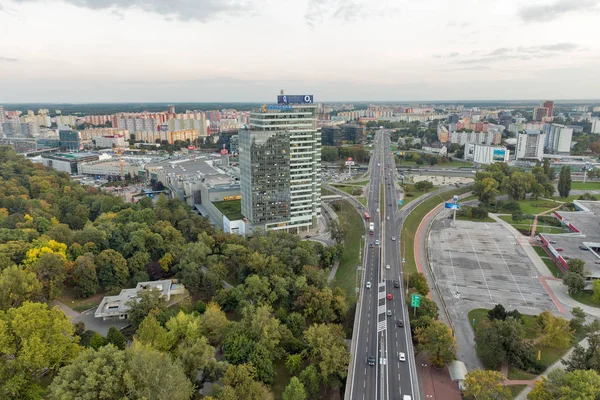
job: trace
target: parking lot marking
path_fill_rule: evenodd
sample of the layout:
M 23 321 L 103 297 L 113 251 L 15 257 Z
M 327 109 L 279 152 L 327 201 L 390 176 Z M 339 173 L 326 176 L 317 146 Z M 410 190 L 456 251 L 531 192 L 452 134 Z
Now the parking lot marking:
M 493 297 L 489 288 L 481 263 L 477 254 L 477 251 L 474 246 L 469 230 L 467 230 L 467 234 L 469 238 L 473 251 L 481 271 L 484 282 L 488 291 L 489 296 L 493 301 Z

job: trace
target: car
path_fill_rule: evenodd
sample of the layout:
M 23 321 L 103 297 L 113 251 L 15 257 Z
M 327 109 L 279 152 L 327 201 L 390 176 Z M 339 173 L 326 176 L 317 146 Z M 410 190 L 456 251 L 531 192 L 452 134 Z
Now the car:
M 387 294 L 387 299 L 390 300 L 394 299 L 393 298 L 392 294 L 390 293 Z
M 391 268 L 389 264 L 388 263 L 385 267 L 386 269 L 390 269 Z
M 400 327 L 404 327 L 403 321 L 401 320 L 397 320 L 397 326 Z
M 369 243 L 369 247 L 372 248 L 374 247 L 374 244 L 373 243 Z
M 388 206 L 392 206 L 392 204 L 390 203 L 388 203 Z
M 559 252 L 563 251 L 565 249 L 561 248 L 556 248 L 555 250 Z
M 379 243 L 380 245 L 379 240 L 375 240 L 375 245 L 379 245 Z
M 401 352 L 399 352 L 399 357 L 398 355 L 399 361 L 405 362 L 406 360 L 406 358 L 405 353 Z
M 377 207 L 376 212 L 379 213 L 380 211 L 379 207 L 378 209 Z
M 387 310 L 386 314 L 387 314 L 388 317 L 391 317 L 392 315 L 392 311 L 391 310 Z
M 578 247 L 580 248 L 579 249 L 583 251 L 590 251 L 588 247 L 582 245 Z
M 392 236 L 391 239 L 392 241 L 396 241 L 396 237 L 394 236 Z
M 374 366 L 375 364 L 375 357 L 371 356 L 370 355 L 367 359 L 367 362 L 369 366 Z
M 372 282 L 368 281 L 366 283 L 366 288 L 369 289 L 371 288 L 371 283 Z
M 387 220 L 388 220 L 389 222 L 390 218 L 388 215 L 386 219 Z
M 400 286 L 400 285 L 399 281 L 394 281 L 394 282 L 393 284 L 395 288 L 399 288 Z

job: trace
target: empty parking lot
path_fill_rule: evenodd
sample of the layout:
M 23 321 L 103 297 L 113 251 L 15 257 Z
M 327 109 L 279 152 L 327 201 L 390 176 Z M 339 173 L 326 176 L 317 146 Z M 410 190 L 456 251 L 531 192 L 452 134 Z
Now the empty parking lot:
M 555 311 L 556 307 L 538 278 L 538 272 L 514 237 L 498 223 L 488 223 L 465 221 L 456 221 L 453 227 L 451 220 L 446 218 L 449 214 L 444 212 L 433 222 L 429 239 L 429 259 L 438 287 L 448 306 L 452 307 L 452 303 L 473 303 L 471 308 L 490 308 L 499 303 L 503 304 L 507 309 L 518 308 L 523 312 L 550 310 Z

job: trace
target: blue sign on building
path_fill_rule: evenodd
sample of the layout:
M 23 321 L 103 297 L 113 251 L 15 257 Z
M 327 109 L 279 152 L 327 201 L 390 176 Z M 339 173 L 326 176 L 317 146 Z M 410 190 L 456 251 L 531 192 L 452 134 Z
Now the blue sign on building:
M 293 109 L 292 106 L 288 105 L 268 105 L 266 106 L 267 110 L 276 110 L 289 111 Z
M 277 99 L 277 103 L 280 104 L 312 104 L 313 102 L 313 95 L 278 95 Z

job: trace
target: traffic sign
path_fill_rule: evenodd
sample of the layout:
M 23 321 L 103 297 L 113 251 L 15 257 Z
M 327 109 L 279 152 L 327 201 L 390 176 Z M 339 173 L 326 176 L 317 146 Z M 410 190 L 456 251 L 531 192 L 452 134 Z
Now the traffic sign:
M 421 299 L 420 295 L 416 294 L 412 294 L 411 302 L 411 306 L 414 307 L 420 307 L 420 303 Z
M 402 200 L 398 200 L 398 205 L 403 205 L 404 203 L 404 201 Z
M 456 210 L 460 209 L 460 205 L 456 203 L 446 202 L 445 204 L 445 208 L 447 209 L 451 209 Z

